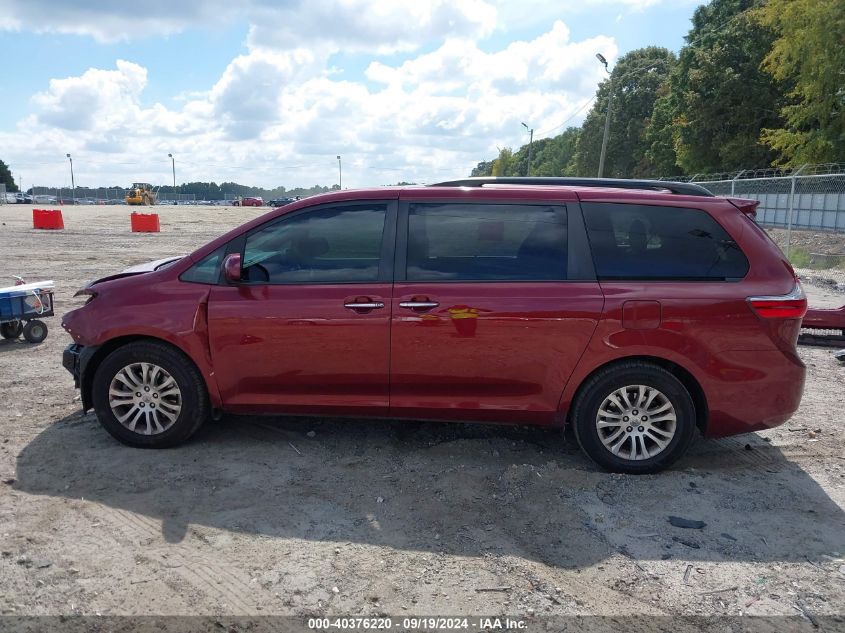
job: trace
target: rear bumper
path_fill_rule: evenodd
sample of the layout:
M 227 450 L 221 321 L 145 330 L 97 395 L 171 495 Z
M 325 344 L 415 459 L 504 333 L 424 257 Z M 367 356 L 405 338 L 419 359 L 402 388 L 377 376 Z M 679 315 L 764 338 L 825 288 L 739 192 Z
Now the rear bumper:
M 733 351 L 721 353 L 721 358 L 726 365 L 720 369 L 718 376 L 710 376 L 710 384 L 705 386 L 708 401 L 709 415 L 706 436 L 719 437 L 773 428 L 787 421 L 799 407 L 803 393 L 806 372 L 806 368 L 797 355 L 791 355 L 778 351 Z
M 809 308 L 802 321 L 802 327 L 814 329 L 845 329 L 845 305 L 838 309 L 831 309 Z

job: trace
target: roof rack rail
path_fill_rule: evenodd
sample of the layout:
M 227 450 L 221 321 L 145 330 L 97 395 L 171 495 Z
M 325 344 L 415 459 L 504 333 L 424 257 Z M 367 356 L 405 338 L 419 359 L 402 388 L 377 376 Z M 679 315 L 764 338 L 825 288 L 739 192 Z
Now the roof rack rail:
M 558 186 L 595 187 L 608 187 L 660 191 L 668 191 L 675 194 L 712 197 L 714 194 L 702 186 L 694 184 L 669 181 L 643 180 L 635 180 L 611 178 L 544 177 L 473 177 L 437 183 L 428 186 L 455 187 L 480 187 L 484 185 L 498 184 L 503 185 L 535 185 Z

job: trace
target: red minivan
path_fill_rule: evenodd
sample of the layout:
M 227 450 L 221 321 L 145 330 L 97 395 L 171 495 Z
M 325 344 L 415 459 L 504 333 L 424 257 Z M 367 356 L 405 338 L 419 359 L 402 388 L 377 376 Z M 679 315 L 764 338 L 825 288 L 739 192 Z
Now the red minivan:
M 655 472 L 681 458 L 697 431 L 714 438 L 783 424 L 799 405 L 806 373 L 795 346 L 807 300 L 788 261 L 754 221 L 755 201 L 716 197 L 697 185 L 671 182 L 550 178 L 480 178 L 428 186 L 346 190 L 302 199 L 247 223 L 185 257 L 108 276 L 79 291 L 86 304 L 64 315 L 63 325 L 73 338 L 62 359 L 81 390 L 83 410 L 94 409 L 104 428 L 121 442 L 138 447 L 168 447 L 184 441 L 213 413 L 290 414 L 454 420 L 561 426 L 571 424 L 582 449 L 604 468 L 627 473 Z

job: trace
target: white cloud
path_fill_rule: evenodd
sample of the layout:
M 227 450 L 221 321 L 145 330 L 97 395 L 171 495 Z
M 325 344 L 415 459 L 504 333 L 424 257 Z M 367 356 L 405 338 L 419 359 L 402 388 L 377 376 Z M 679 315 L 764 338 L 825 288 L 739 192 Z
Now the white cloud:
M 48 91 L 34 95 L 32 100 L 38 109 L 38 119 L 42 124 L 68 130 L 114 129 L 120 127 L 126 119 L 132 117 L 132 110 L 137 108 L 138 99 L 147 82 L 147 70 L 132 62 L 117 60 L 117 70 L 88 69 L 82 76 L 50 80 Z
M 604 73 L 593 57 L 598 49 L 611 59 L 618 53 L 614 40 L 603 36 L 575 41 L 563 21 L 555 21 L 548 30 L 532 40 L 514 42 L 488 53 L 477 44 L 496 20 L 482 0 L 423 1 L 401 5 L 383 0 L 370 4 L 370 14 L 362 10 L 362 0 L 332 0 L 327 5 L 347 14 L 364 13 L 350 30 L 361 29 L 355 39 L 372 50 L 393 50 L 438 40 L 439 47 L 392 64 L 374 58 L 365 71 L 369 83 L 350 81 L 328 63 L 333 50 L 357 47 L 342 34 L 325 31 L 317 42 L 304 43 L 305 35 L 319 28 L 325 9 L 314 10 L 306 21 L 290 22 L 277 32 L 302 30 L 300 35 L 281 43 L 265 39 L 269 21 L 251 30 L 247 52 L 232 59 L 217 81 L 206 90 L 181 94 L 176 106 L 143 105 L 142 94 L 148 80 L 146 68 L 128 61 L 117 61 L 114 69 L 90 69 L 77 77 L 51 80 L 48 89 L 32 97 L 33 112 L 12 133 L 0 133 L 0 144 L 12 149 L 7 158 L 31 172 L 34 182 L 62 185 L 64 153 L 73 152 L 78 183 L 169 182 L 168 151 L 176 155 L 178 180 L 231 180 L 267 186 L 289 186 L 336 182 L 336 154 L 344 155 L 344 184 L 355 186 L 392 183 L 399 180 L 428 181 L 466 175 L 476 162 L 495 156 L 496 147 L 519 146 L 527 140 L 521 121 L 540 131 L 558 126 L 592 96 Z M 304 5 L 292 2 L 266 10 L 306 16 Z M 388 35 L 378 33 L 381 23 L 394 24 Z
M 415 50 L 422 42 L 445 36 L 476 39 L 490 34 L 496 23 L 496 9 L 484 0 L 321 0 L 320 2 L 296 3 L 283 7 L 264 7 L 256 11 L 258 19 L 251 26 L 248 41 L 250 47 L 284 49 L 300 46 L 308 46 L 333 52 L 342 49 L 346 52 L 360 50 L 382 53 Z
M 284 50 L 306 46 L 331 52 L 339 49 L 384 52 L 415 49 L 427 39 L 448 34 L 454 37 L 481 38 L 492 31 L 496 23 L 496 9 L 485 0 L 321 0 L 315 3 L 304 0 L 239 0 L 135 0 L 131 3 L 106 0 L 88 0 L 82 2 L 67 0 L 0 0 L 0 30 L 27 30 L 39 33 L 57 33 L 87 35 L 104 42 L 139 39 L 176 33 L 187 29 L 211 25 L 225 25 L 245 18 L 251 25 L 247 42 L 250 48 L 267 48 Z
M 372 62 L 366 72 L 368 79 L 406 89 L 413 87 L 428 94 L 464 92 L 468 95 L 479 94 L 521 94 L 527 90 L 580 94 L 594 87 L 600 74 L 593 60 L 596 50 L 607 50 L 609 57 L 615 55 L 615 45 L 610 38 L 600 37 L 571 43 L 569 30 L 563 22 L 556 20 L 550 31 L 531 41 L 515 41 L 501 51 L 492 53 L 482 52 L 475 43 L 450 39 L 434 52 L 422 55 L 394 68 L 379 62 Z
M 90 36 L 100 41 L 108 42 L 171 34 L 196 25 L 223 24 L 237 13 L 235 3 L 222 0 L 134 0 L 130 2 L 115 2 L 108 0 L 0 0 L 0 30 L 26 30 L 38 33 L 58 33 Z

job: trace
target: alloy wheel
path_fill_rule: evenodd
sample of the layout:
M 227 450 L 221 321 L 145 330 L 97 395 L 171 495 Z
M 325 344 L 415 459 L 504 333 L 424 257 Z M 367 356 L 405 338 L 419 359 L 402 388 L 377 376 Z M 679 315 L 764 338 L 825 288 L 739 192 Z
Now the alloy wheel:
M 112 412 L 119 423 L 132 432 L 144 435 L 156 435 L 164 432 L 176 422 L 182 409 L 182 396 L 180 388 L 173 377 L 163 368 L 155 364 L 141 362 L 129 364 L 116 373 L 109 386 L 108 402 Z
M 624 459 L 638 461 L 652 458 L 664 451 L 675 436 L 677 421 L 675 409 L 672 403 L 661 391 L 647 385 L 629 385 L 615 390 L 604 399 L 598 410 L 596 417 L 596 426 L 599 438 L 604 446 L 614 455 Z

